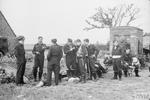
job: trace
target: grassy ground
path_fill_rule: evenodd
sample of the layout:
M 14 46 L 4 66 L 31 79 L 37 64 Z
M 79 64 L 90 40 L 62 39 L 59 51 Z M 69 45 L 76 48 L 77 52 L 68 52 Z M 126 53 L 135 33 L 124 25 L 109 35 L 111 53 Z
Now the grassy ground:
M 127 78 L 123 77 L 122 81 L 116 80 L 111 80 L 113 73 L 112 68 L 109 68 L 109 72 L 106 74 L 104 74 L 104 78 L 99 79 L 97 82 L 91 81 L 86 82 L 88 83 L 82 84 L 81 83 L 73 84 L 68 83 L 65 81 L 63 82 L 58 86 L 45 87 L 37 88 L 34 87 L 34 83 L 30 83 L 21 87 L 17 87 L 13 84 L 10 84 L 0 85 L 0 100 L 150 100 L 150 77 L 147 76 L 150 74 L 147 69 L 143 69 L 140 73 L 141 77 L 138 78 L 133 76 Z M 27 73 L 32 70 L 31 69 L 33 66 L 33 64 L 29 63 L 28 62 L 26 73 Z

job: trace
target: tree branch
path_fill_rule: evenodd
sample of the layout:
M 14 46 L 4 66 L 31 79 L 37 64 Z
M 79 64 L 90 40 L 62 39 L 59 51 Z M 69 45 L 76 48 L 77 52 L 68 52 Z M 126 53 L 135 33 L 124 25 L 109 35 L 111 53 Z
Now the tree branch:
M 110 27 L 105 27 L 102 25 L 100 26 L 93 24 L 87 20 L 85 20 L 87 24 L 91 26 L 92 27 L 87 27 L 82 30 L 87 30 L 85 31 L 91 30 L 97 28 L 99 29 L 104 28 L 108 28 Z
M 136 21 L 136 15 L 137 15 L 139 11 L 136 7 L 135 9 L 133 4 L 129 4 L 131 5 L 120 5 L 120 6 L 107 9 L 106 10 L 101 7 L 100 6 L 97 10 L 97 13 L 90 17 L 89 19 L 93 21 L 95 23 L 91 23 L 89 20 L 85 20 L 85 22 L 91 27 L 87 27 L 83 29 L 85 30 L 89 30 L 97 28 L 99 29 L 104 28 L 109 28 L 113 27 L 120 26 L 123 24 L 127 25 L 127 26 L 131 25 L 129 24 L 134 21 L 135 19 Z M 122 23 L 123 22 L 125 23 Z

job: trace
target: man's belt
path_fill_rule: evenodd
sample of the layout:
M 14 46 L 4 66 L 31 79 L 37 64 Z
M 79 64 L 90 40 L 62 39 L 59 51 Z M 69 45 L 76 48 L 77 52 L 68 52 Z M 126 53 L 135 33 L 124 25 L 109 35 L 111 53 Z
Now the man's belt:
M 121 55 L 113 55 L 112 58 L 117 59 L 117 58 L 121 58 Z

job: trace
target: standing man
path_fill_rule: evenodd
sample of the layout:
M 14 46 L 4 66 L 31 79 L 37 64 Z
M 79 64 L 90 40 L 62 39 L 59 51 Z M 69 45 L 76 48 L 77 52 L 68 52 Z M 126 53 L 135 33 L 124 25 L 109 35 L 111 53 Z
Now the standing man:
M 20 36 L 16 39 L 20 42 L 16 45 L 15 50 L 15 54 L 17 61 L 17 66 L 16 81 L 16 85 L 20 85 L 25 84 L 23 78 L 25 71 L 26 62 L 25 55 L 24 42 L 25 38 L 22 36 Z
M 43 44 L 43 37 L 39 36 L 38 39 L 38 43 L 34 45 L 34 47 L 32 53 L 35 55 L 34 60 L 34 64 L 33 71 L 34 81 L 37 81 L 37 71 L 39 67 L 39 75 L 38 73 L 39 81 L 40 81 L 42 77 L 43 72 L 44 60 L 44 52 L 46 48 L 46 46 L 47 45 Z
M 47 84 L 46 85 L 50 86 L 51 85 L 52 77 L 52 71 L 54 71 L 55 79 L 55 84 L 58 85 L 59 78 L 60 66 L 60 61 L 63 55 L 62 48 L 62 47 L 57 44 L 57 40 L 55 39 L 53 39 L 51 40 L 52 44 L 49 49 L 49 51 L 47 57 L 48 62 L 47 69 L 48 76 L 47 77 Z
M 72 77 L 75 76 L 76 68 L 77 70 L 76 65 L 76 48 L 72 41 L 72 39 L 68 39 L 67 45 L 66 43 L 64 47 L 64 52 L 66 55 L 66 65 L 68 69 L 68 74 L 67 72 L 68 76 L 68 77 Z
M 89 74 L 90 72 L 90 78 L 91 80 L 93 75 L 94 79 L 96 79 L 96 75 L 97 77 L 96 72 L 95 63 L 97 59 L 97 54 L 98 56 L 99 50 L 94 46 L 96 45 L 90 44 L 89 43 L 89 39 L 84 39 L 84 44 L 85 44 L 87 48 L 88 54 L 87 63 L 89 64 L 87 64 L 90 71 Z
M 113 48 L 112 52 L 113 64 L 114 75 L 113 79 L 118 79 L 118 75 L 119 76 L 119 80 L 121 80 L 122 76 L 122 70 L 121 66 L 122 68 L 121 64 L 122 50 L 119 45 L 117 40 L 116 39 L 113 43 Z
M 77 62 L 79 67 L 80 73 L 80 77 L 81 75 L 80 80 L 80 81 L 85 83 L 86 81 L 86 73 L 85 62 L 87 55 L 88 57 L 88 52 L 86 47 L 84 43 L 83 45 L 81 42 L 82 41 L 78 39 L 76 42 L 77 44 L 78 49 L 77 54 Z

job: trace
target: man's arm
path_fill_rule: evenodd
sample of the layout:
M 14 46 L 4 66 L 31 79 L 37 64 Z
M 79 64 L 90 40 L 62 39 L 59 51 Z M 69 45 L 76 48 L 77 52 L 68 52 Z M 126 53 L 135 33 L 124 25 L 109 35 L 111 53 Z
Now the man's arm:
M 70 50 L 67 44 L 66 46 L 65 44 L 64 49 L 64 53 L 67 54 L 71 51 Z
M 81 49 L 82 53 L 81 53 L 84 57 L 88 56 L 88 52 L 86 46 L 85 45 L 81 45 Z
M 19 50 L 18 45 L 17 45 L 14 50 L 15 50 L 14 54 L 16 58 L 19 56 Z
M 43 44 L 42 50 L 43 49 L 44 50 L 49 48 L 50 47 L 46 46 L 46 44 Z
M 37 50 L 36 52 L 36 45 L 34 45 L 34 47 L 32 51 L 33 54 L 36 54 Z
M 63 52 L 61 46 L 60 49 L 60 60 L 63 56 Z
M 96 59 L 98 55 L 100 50 L 94 45 L 95 53 L 94 52 Z

